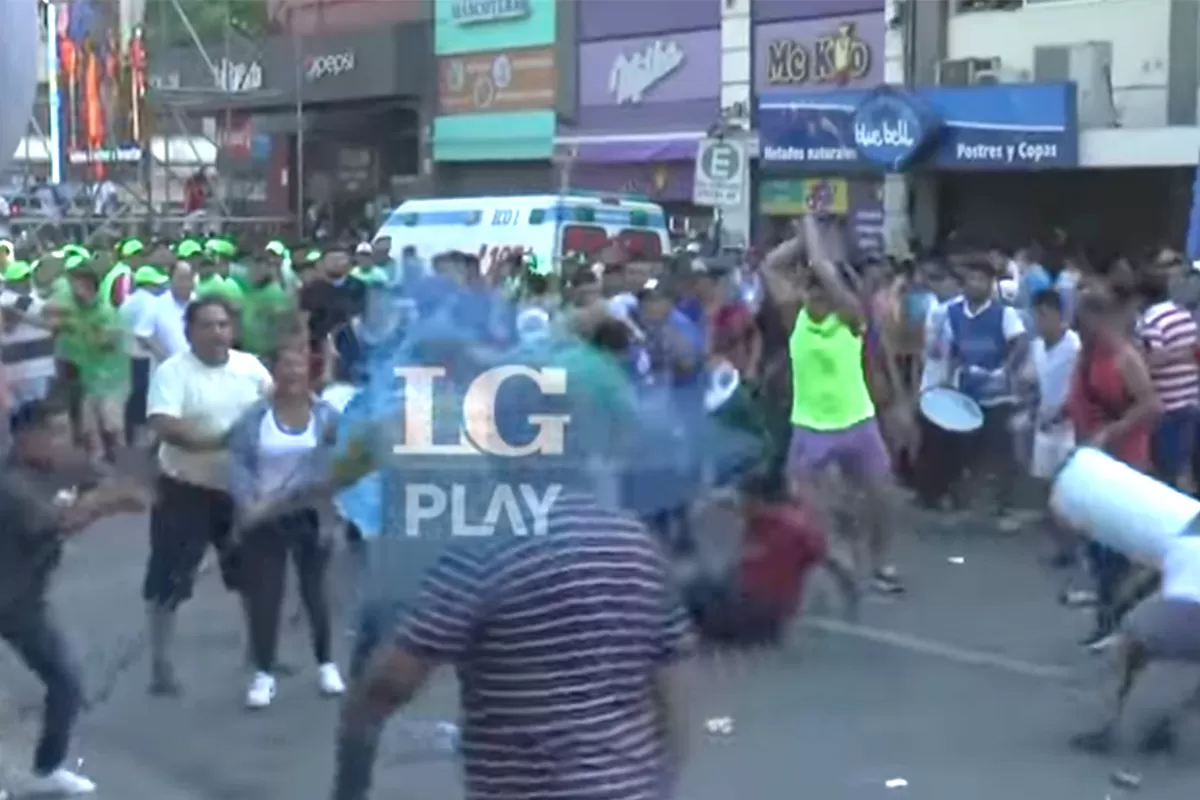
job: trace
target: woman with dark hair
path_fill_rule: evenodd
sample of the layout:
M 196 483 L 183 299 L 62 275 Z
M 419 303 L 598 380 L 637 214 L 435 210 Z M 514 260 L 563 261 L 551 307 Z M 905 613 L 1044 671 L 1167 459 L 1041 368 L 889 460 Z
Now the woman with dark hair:
M 1092 288 L 1081 295 L 1077 312 L 1078 329 L 1082 345 L 1068 401 L 1068 412 L 1075 429 L 1076 440 L 1103 450 L 1111 456 L 1142 471 L 1150 468 L 1150 431 L 1162 408 L 1143 359 L 1124 331 L 1125 321 L 1120 307 L 1110 294 L 1099 288 Z M 1088 543 L 1086 554 L 1096 587 L 1097 615 L 1095 630 L 1084 643 L 1090 647 L 1098 647 L 1114 632 L 1118 617 L 1118 591 L 1131 572 L 1131 564 L 1123 554 L 1093 540 Z
M 266 503 L 275 503 L 282 495 L 297 496 L 327 479 L 336 433 L 338 411 L 312 393 L 306 352 L 300 347 L 280 350 L 270 361 L 274 392 L 251 407 L 238 419 L 229 436 L 230 493 L 237 508 L 239 585 L 246 598 L 251 646 L 256 671 L 245 698 L 248 708 L 266 708 L 275 696 L 274 668 L 285 582 L 285 569 L 289 555 L 295 564 L 302 601 L 309 620 L 322 695 L 339 695 L 345 690 L 341 675 L 331 656 L 331 625 L 326 579 L 330 550 L 316 507 L 289 505 L 287 511 L 276 514 L 265 513 Z

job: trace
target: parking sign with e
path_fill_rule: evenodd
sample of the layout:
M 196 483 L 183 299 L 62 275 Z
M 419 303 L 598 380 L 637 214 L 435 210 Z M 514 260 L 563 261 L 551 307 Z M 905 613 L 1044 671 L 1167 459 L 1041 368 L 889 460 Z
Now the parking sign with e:
M 742 199 L 746 158 L 744 147 L 740 144 L 716 139 L 708 139 L 703 142 L 698 153 L 694 186 L 694 202 L 699 205 L 718 206 L 732 206 L 740 204 Z

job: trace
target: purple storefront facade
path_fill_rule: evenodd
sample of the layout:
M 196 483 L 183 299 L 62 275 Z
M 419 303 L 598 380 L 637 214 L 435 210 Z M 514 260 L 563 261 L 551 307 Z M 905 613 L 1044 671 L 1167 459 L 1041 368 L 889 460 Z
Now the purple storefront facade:
M 755 99 L 759 103 L 797 92 L 808 94 L 846 89 L 875 87 L 883 82 L 885 20 L 882 0 L 755 0 L 753 7 L 753 78 Z M 760 213 L 765 217 L 790 218 L 808 208 L 847 215 L 858 247 L 867 250 L 882 248 L 882 182 L 876 177 L 841 175 L 816 176 L 788 170 L 788 165 L 759 165 L 756 184 Z
M 573 126 L 559 129 L 559 156 L 571 162 L 571 184 L 580 188 L 643 194 L 665 203 L 690 204 L 697 143 L 719 117 L 721 0 L 643 0 L 636 4 L 636 13 L 614 13 L 612 0 L 580 0 L 580 30 L 578 112 Z

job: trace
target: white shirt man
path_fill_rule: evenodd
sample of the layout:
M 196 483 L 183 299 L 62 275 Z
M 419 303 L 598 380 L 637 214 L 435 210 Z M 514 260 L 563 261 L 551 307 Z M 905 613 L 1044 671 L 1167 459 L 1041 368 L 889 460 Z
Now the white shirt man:
M 180 301 L 171 291 L 148 300 L 138 316 L 134 329 L 134 335 L 157 359 L 165 359 L 189 349 L 184 322 L 184 315 L 189 301 Z
M 1031 341 L 1029 364 L 1034 374 L 1038 390 L 1038 404 L 1035 422 L 1034 442 L 1030 472 L 1036 478 L 1050 479 L 1069 456 L 1075 445 L 1074 429 L 1064 415 L 1076 363 L 1081 347 L 1080 339 L 1075 331 L 1066 328 L 1059 339 L 1049 344 L 1042 336 Z

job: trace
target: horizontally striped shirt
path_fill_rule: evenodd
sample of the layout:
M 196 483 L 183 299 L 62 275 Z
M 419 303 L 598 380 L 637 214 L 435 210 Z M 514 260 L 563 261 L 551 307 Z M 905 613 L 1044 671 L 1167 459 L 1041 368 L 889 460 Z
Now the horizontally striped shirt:
M 601 507 L 589 496 L 562 494 L 550 510 L 545 536 L 466 542 L 451 548 L 427 576 L 426 587 L 400 635 L 400 645 L 431 659 L 452 662 L 458 672 L 463 718 L 462 746 L 467 800 L 660 800 L 668 795 L 667 766 L 652 687 L 656 670 L 686 655 L 691 645 L 690 624 L 674 586 L 669 567 L 657 543 L 634 517 Z
M 1194 407 L 1200 402 L 1200 373 L 1194 352 L 1198 342 L 1198 330 L 1196 322 L 1190 314 L 1172 301 L 1165 301 L 1153 305 L 1144 312 L 1138 327 L 1138 332 L 1148 352 L 1179 348 L 1188 351 L 1185 355 L 1166 364 L 1152 365 L 1149 370 L 1152 383 L 1166 411 Z
M 45 397 L 56 371 L 53 336 L 49 329 L 27 322 L 6 319 L 0 332 L 0 358 L 3 362 L 5 377 L 17 403 L 23 403 Z M 0 293 L 0 309 L 16 309 L 21 307 L 24 295 L 5 288 Z M 28 303 L 22 313 L 32 318 L 41 318 L 46 303 L 35 295 L 28 295 Z

